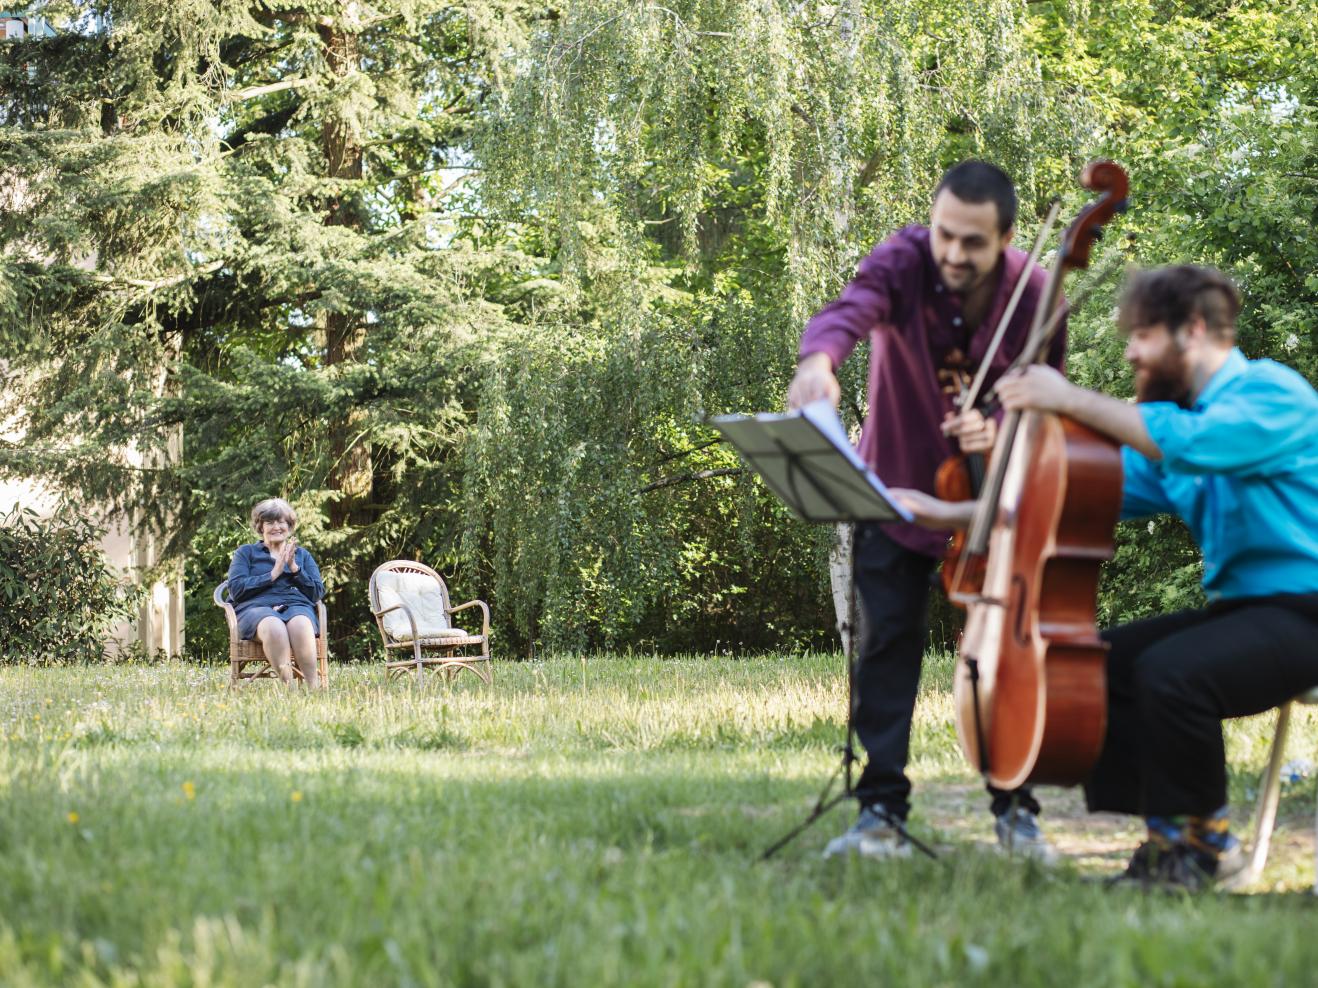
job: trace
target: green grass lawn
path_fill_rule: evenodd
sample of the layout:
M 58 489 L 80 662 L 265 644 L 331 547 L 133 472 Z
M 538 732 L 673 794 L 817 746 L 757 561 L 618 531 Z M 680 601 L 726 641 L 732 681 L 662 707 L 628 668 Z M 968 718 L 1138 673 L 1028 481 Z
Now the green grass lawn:
M 1312 874 L 1313 780 L 1286 789 L 1272 863 L 1254 894 L 1182 898 L 1105 889 L 1097 878 L 1118 869 L 1140 833 L 1130 820 L 1085 817 L 1076 792 L 1044 789 L 1045 820 L 1066 861 L 1050 870 L 994 854 L 985 797 L 954 743 L 947 657 L 930 661 L 913 739 L 914 829 L 942 849 L 940 860 L 822 862 L 821 846 L 850 822 L 851 810 L 838 809 L 766 865 L 760 851 L 804 816 L 835 760 L 846 688 L 836 656 L 775 656 L 747 659 L 566 658 L 496 666 L 494 686 L 386 684 L 378 667 L 334 668 L 328 694 L 292 695 L 265 683 L 231 693 L 223 669 L 180 665 L 0 671 L 0 985 L 617 985 L 1306 984 L 1318 977 Z M 1270 741 L 1271 715 L 1231 725 L 1232 790 L 1241 827 Z M 1314 752 L 1318 722 L 1307 710 L 1297 713 L 1292 756 Z

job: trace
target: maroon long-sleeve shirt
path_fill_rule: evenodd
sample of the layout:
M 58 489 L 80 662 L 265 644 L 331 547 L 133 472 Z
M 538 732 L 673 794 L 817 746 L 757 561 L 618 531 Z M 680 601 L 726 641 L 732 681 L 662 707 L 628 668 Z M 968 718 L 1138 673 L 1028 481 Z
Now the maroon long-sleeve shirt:
M 958 451 L 955 442 L 943 436 L 939 427 L 946 413 L 955 410 L 953 399 L 979 366 L 1029 255 L 1009 246 L 1003 256 L 997 291 L 986 316 L 973 333 L 965 326 L 960 297 L 945 287 L 930 249 L 928 229 L 912 225 L 898 231 L 868 254 L 839 298 L 822 309 L 809 322 L 801 340 L 799 357 L 827 353 L 836 370 L 863 338 L 870 337 L 869 406 L 858 451 L 886 485 L 933 492 L 937 466 Z M 985 390 L 992 385 L 1022 349 L 1047 281 L 1047 271 L 1036 265 L 986 376 Z M 946 551 L 947 535 L 903 523 L 891 523 L 884 530 L 904 547 L 939 558 Z M 1048 362 L 1061 370 L 1065 349 L 1065 325 L 1061 326 L 1051 346 Z

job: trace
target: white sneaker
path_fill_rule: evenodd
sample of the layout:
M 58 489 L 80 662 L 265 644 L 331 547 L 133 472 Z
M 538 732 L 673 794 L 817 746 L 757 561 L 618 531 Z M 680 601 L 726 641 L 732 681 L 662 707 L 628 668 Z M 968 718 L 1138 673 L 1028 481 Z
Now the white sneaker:
M 1035 814 L 1024 808 L 1018 807 L 996 817 L 994 829 L 1000 849 L 1006 853 L 1034 859 L 1044 863 L 1052 863 L 1056 858 L 1056 852 L 1043 835 Z
M 861 809 L 857 820 L 846 832 L 830 841 L 823 852 L 823 857 L 828 858 L 854 854 L 863 857 L 877 859 L 911 857 L 911 844 L 882 806 L 866 806 Z

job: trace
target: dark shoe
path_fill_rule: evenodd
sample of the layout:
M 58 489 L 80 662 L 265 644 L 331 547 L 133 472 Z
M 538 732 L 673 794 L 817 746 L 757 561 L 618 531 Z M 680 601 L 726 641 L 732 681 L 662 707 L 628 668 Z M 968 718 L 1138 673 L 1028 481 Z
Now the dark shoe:
M 1156 875 L 1161 859 L 1170 854 L 1174 848 L 1161 846 L 1150 841 L 1146 841 L 1137 847 L 1123 872 L 1108 879 L 1107 884 L 1111 886 L 1136 886 L 1147 888 Z
M 1056 859 L 1056 853 L 1044 836 L 1035 814 L 1021 807 L 1017 807 L 995 817 L 995 832 L 999 846 L 1006 853 L 1034 859 L 1043 863 L 1051 863 Z
M 1249 860 L 1240 841 L 1232 837 L 1225 849 L 1215 854 L 1194 850 L 1201 867 L 1211 878 L 1211 884 L 1222 889 L 1231 889 L 1243 884 L 1248 877 Z
M 824 858 L 853 855 L 870 858 L 905 858 L 911 856 L 911 845 L 903 833 L 900 820 L 887 812 L 883 806 L 863 806 L 857 820 L 846 832 L 829 842 L 823 853 Z
M 1169 892 L 1196 893 L 1215 887 L 1229 887 L 1233 879 L 1245 870 L 1247 860 L 1238 841 L 1233 841 L 1229 847 L 1218 855 L 1179 843 L 1169 847 L 1146 842 L 1135 851 L 1125 871 L 1108 882 L 1115 886 L 1136 886 L 1143 890 L 1156 889 Z

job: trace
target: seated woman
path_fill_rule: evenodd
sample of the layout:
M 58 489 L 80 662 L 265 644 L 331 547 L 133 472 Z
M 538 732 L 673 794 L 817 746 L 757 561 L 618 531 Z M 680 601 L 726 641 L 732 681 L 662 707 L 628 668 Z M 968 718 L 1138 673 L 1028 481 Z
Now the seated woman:
M 260 541 L 238 547 L 228 572 L 228 592 L 237 618 L 239 637 L 244 640 L 260 639 L 265 654 L 284 683 L 292 685 L 294 674 L 290 661 L 290 651 L 309 688 L 319 688 L 316 640 L 319 630 L 315 604 L 324 597 L 325 589 L 317 565 L 308 550 L 297 545 L 292 533 L 298 521 L 291 504 L 281 498 L 264 499 L 252 509 L 251 524 Z

